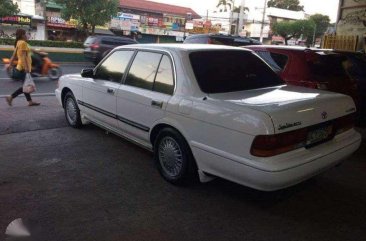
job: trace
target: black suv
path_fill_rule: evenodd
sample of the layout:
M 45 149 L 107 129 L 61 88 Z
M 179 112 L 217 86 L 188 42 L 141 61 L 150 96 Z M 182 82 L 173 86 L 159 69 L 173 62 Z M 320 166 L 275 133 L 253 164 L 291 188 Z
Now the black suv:
M 214 34 L 199 34 L 195 35 L 191 35 L 186 38 L 183 43 L 186 44 L 196 43 L 203 44 L 214 44 L 223 45 L 236 46 L 255 45 L 259 45 L 263 44 L 259 41 L 248 37 L 244 37 L 232 35 Z
M 89 36 L 84 43 L 84 57 L 89 60 L 93 61 L 94 64 L 98 64 L 100 61 L 102 59 L 113 49 L 118 46 L 130 44 L 137 44 L 138 42 L 130 38 L 117 36 L 103 35 L 98 35 L 94 36 Z

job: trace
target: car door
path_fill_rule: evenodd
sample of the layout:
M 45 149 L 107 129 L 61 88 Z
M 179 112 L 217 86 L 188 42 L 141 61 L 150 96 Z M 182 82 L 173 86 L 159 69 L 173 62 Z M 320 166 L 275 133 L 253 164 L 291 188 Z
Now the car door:
M 118 90 L 121 84 L 122 78 L 134 52 L 133 50 L 118 50 L 113 53 L 99 65 L 98 65 L 94 71 L 94 78 L 90 78 L 85 81 L 83 88 L 83 101 L 81 104 L 84 108 L 84 112 L 89 119 L 93 120 L 110 128 L 117 128 L 118 126 L 116 115 L 116 90 Z
M 125 78 L 124 83 L 117 91 L 117 115 L 119 127 L 123 129 L 125 135 L 137 139 L 149 142 L 149 132 L 155 122 L 165 116 L 165 112 L 166 106 L 174 91 L 174 74 L 172 61 L 171 57 L 164 53 L 143 51 L 138 51 Z

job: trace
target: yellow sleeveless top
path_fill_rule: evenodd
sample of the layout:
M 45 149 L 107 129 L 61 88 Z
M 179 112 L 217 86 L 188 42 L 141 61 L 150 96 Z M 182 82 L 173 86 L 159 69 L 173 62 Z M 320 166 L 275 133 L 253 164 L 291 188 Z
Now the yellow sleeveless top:
M 20 71 L 25 70 L 25 63 L 23 63 L 21 58 L 20 57 L 23 51 L 27 52 L 26 53 L 26 60 L 28 63 L 28 65 L 31 69 L 32 62 L 31 55 L 31 51 L 29 45 L 23 40 L 19 40 L 17 43 L 17 50 L 16 55 L 18 59 L 17 65 L 16 68 Z

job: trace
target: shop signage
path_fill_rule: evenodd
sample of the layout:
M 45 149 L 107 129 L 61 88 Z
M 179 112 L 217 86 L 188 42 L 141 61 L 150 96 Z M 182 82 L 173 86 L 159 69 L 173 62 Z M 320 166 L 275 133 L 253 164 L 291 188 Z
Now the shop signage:
M 160 27 L 164 24 L 162 24 L 162 21 L 163 23 L 162 18 L 153 17 L 149 16 L 141 16 L 141 17 L 140 21 L 142 25 L 145 25 L 153 27 Z
M 30 25 L 31 21 L 31 19 L 30 17 L 22 16 L 5 16 L 0 18 L 0 23 L 16 24 L 23 25 Z
M 48 16 L 47 19 L 47 26 L 52 27 L 69 28 L 75 28 L 77 24 L 77 20 L 73 19 L 70 19 L 70 21 L 66 21 L 62 18 L 60 17 Z

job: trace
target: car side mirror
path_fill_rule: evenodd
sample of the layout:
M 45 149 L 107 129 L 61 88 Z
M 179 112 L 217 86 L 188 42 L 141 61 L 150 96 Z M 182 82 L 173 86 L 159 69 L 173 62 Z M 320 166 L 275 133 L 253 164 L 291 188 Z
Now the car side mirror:
M 94 78 L 94 69 L 90 68 L 85 68 L 87 69 L 82 69 L 81 74 L 82 77 L 89 78 Z

